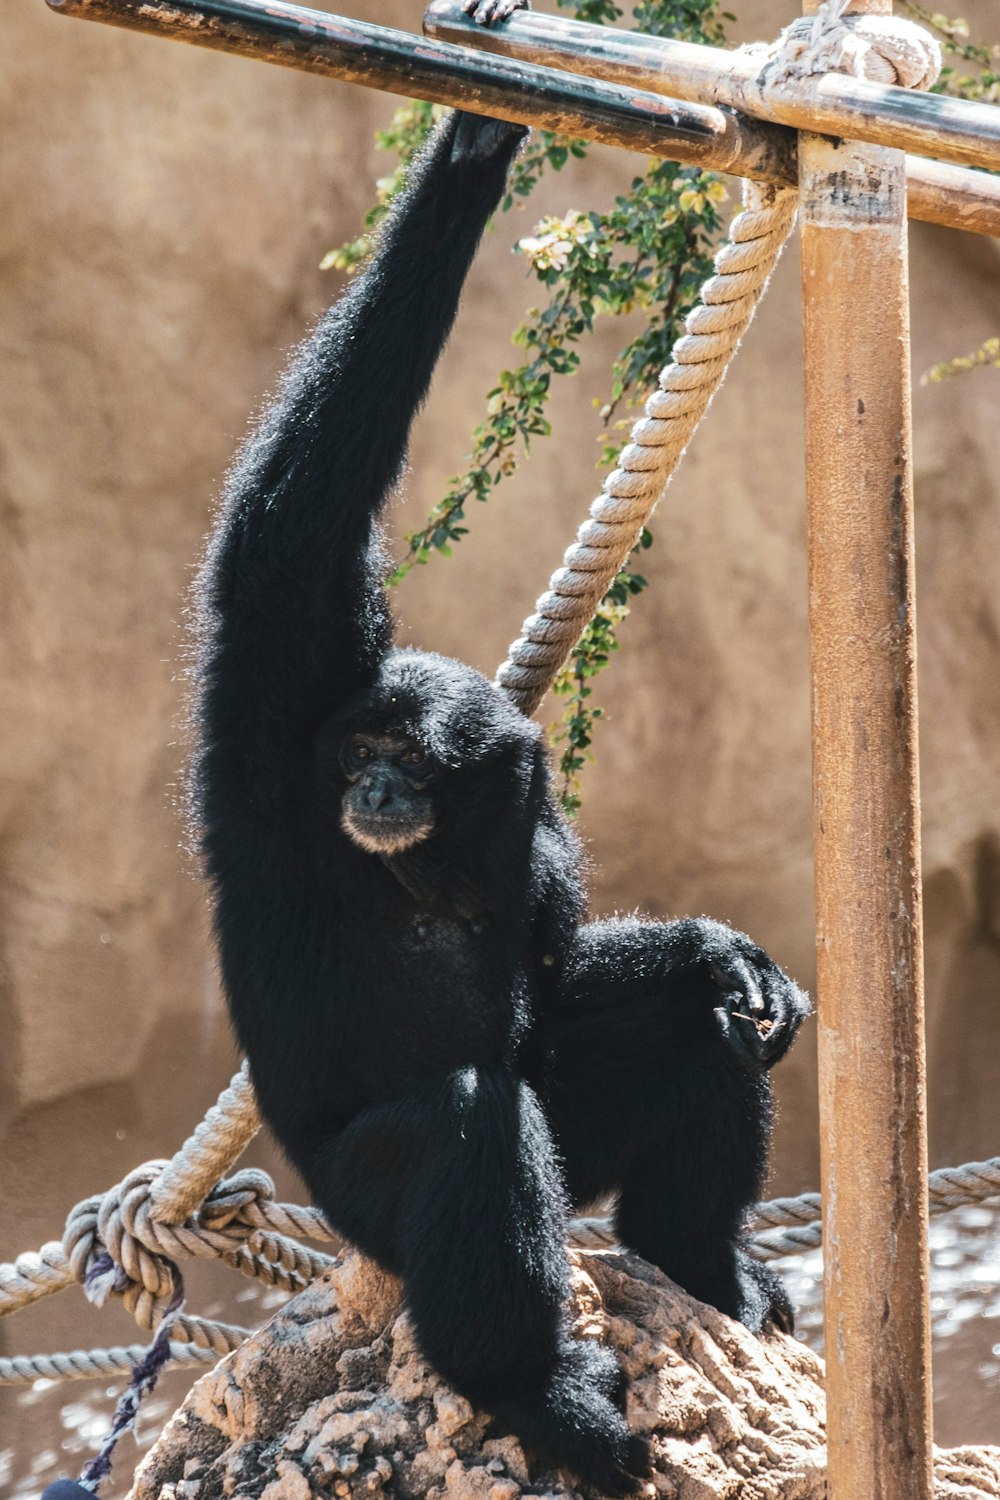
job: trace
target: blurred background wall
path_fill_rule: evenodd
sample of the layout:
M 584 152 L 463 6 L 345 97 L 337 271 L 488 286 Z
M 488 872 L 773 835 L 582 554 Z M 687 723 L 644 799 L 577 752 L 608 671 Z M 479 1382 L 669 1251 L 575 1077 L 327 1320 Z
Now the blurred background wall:
M 339 289 L 339 277 L 317 269 L 326 249 L 354 235 L 386 162 L 372 140 L 395 106 L 390 98 L 250 62 L 58 19 L 38 0 L 9 0 L 0 21 L 0 1058 L 0 1260 L 59 1234 L 68 1206 L 179 1143 L 235 1067 L 207 939 L 206 907 L 178 805 L 185 758 L 186 594 L 228 459 L 290 346 Z M 622 631 L 623 650 L 598 687 L 609 711 L 583 791 L 595 910 L 715 914 L 751 931 L 806 986 L 813 982 L 808 677 L 797 257 L 790 249 L 738 362 L 663 506 L 643 568 L 653 584 Z M 916 479 L 932 1165 L 1000 1152 L 1000 671 L 998 372 L 989 371 L 916 391 Z M 553 407 L 557 435 L 481 513 L 454 559 L 417 571 L 397 597 L 403 638 L 463 656 L 491 674 L 597 490 L 597 398 L 622 331 L 606 325 Z M 455 336 L 415 438 L 396 523 L 412 526 L 458 468 L 498 368 L 517 360 L 508 333 L 539 292 L 509 248 L 542 214 L 609 200 L 642 164 L 620 153 L 598 150 L 547 184 L 525 212 L 499 219 L 475 269 Z M 994 241 L 916 225 L 912 240 L 915 371 L 972 348 L 1000 328 L 1000 254 Z M 818 1182 L 812 1025 L 782 1073 L 774 1190 L 799 1191 Z M 0 1331 L 0 1347 L 63 1347 L 130 1335 L 62 1301 Z M 773 35 L 792 13 L 785 0 L 741 4 L 737 39 Z M 348 13 L 416 30 L 418 3 L 342 4 Z M 991 0 L 966 0 L 962 11 L 989 41 L 998 29 Z

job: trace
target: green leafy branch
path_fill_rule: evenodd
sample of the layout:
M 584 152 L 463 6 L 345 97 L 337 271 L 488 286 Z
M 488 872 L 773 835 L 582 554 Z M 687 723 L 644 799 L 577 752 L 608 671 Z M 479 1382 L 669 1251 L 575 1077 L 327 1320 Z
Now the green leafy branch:
M 958 357 L 931 367 L 921 378 L 921 384 L 936 383 L 956 375 L 965 373 L 975 368 L 988 367 L 1000 368 L 1000 337 L 993 336 L 987 339 L 978 349 L 967 355 Z
M 970 26 L 964 18 L 951 19 L 940 13 L 930 11 L 914 0 L 904 0 L 906 9 L 916 18 L 936 32 L 941 41 L 944 55 L 973 65 L 975 73 L 964 73 L 949 65 L 944 66 L 934 91 L 969 100 L 994 103 L 1000 102 L 1000 46 L 977 43 L 970 40 Z
M 963 18 L 950 19 L 941 13 L 931 12 L 914 0 L 905 0 L 906 10 L 938 34 L 945 57 L 953 57 L 973 66 L 974 73 L 962 72 L 951 66 L 944 66 L 934 91 L 968 100 L 995 104 L 1000 102 L 1000 45 L 988 45 L 971 41 L 969 23 Z M 921 384 L 935 383 L 980 367 L 1000 367 L 1000 340 L 991 336 L 973 353 L 936 364 L 922 375 Z
M 320 270 L 334 269 L 354 274 L 367 259 L 372 249 L 374 232 L 404 184 L 411 161 L 423 145 L 438 119 L 446 112 L 443 107 L 418 100 L 409 100 L 396 110 L 387 129 L 376 133 L 375 139 L 378 148 L 398 154 L 398 164 L 390 174 L 375 181 L 376 201 L 363 220 L 363 233 L 357 238 L 329 251 L 320 262 Z

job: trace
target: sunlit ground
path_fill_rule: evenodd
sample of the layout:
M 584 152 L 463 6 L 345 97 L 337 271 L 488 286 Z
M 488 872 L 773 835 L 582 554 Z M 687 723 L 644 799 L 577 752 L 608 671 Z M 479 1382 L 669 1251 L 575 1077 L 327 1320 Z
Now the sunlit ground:
M 1000 1443 L 1000 1206 L 961 1208 L 931 1223 L 931 1237 L 936 1439 L 941 1445 Z M 23 1445 L 0 1451 L 0 1493 L 14 1500 L 32 1500 L 49 1481 L 62 1475 L 74 1476 L 102 1443 L 121 1384 L 108 1386 L 96 1381 L 57 1383 L 41 1381 L 13 1397 L 22 1411 Z M 822 1259 L 818 1251 L 780 1263 L 797 1311 L 798 1331 L 807 1344 L 822 1353 Z M 182 1398 L 193 1376 L 186 1370 L 166 1374 L 154 1394 L 143 1404 L 137 1447 L 143 1451 L 154 1442 L 162 1423 Z M 137 1456 L 136 1444 L 128 1435 L 119 1446 L 113 1481 L 102 1484 L 102 1500 L 115 1500 L 126 1493 Z M 250 1286 L 237 1293 L 239 1322 L 255 1324 L 286 1299 Z M 208 1317 L 231 1311 L 220 1306 L 203 1308 Z

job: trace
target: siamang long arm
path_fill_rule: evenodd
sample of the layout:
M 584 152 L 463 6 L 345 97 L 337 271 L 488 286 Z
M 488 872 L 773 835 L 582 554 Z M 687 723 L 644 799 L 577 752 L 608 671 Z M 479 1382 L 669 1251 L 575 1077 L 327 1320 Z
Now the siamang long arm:
M 447 117 L 411 170 L 409 182 L 388 217 L 369 265 L 296 353 L 279 391 L 231 470 L 220 520 L 202 579 L 201 713 L 204 750 L 199 779 L 203 792 L 221 784 L 251 792 L 266 787 L 269 799 L 295 790 L 315 731 L 341 699 L 371 678 L 390 643 L 391 625 L 383 595 L 378 517 L 403 465 L 412 418 L 425 397 L 435 365 L 453 323 L 462 287 L 486 221 L 502 195 L 507 169 L 524 129 L 460 113 Z

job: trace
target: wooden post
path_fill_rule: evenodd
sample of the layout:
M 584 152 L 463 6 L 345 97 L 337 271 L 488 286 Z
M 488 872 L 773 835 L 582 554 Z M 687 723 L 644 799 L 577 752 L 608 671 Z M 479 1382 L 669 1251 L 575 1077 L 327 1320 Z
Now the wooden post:
M 930 1338 L 927 1269 L 926 1155 L 906 211 L 903 156 L 899 151 L 802 134 L 799 149 L 803 269 L 818 978 L 820 1104 L 830 1500 L 931 1500 Z M 856 0 L 855 9 L 888 13 L 892 0 Z

